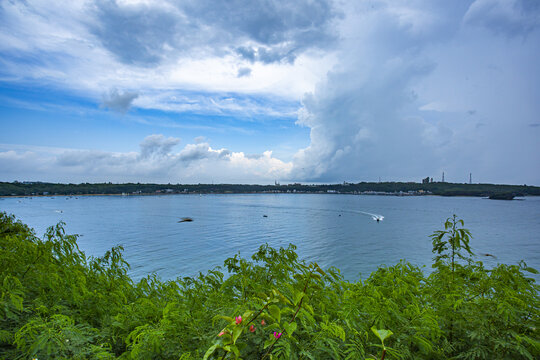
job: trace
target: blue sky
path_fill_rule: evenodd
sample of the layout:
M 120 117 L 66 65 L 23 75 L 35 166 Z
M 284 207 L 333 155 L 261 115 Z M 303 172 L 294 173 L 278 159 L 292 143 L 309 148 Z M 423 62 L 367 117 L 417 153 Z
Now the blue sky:
M 177 1 L 123 0 L 63 2 L 31 0 L 0 2 L 0 181 L 119 182 L 195 183 L 202 182 L 245 183 L 375 181 L 418 181 L 427 176 L 439 179 L 444 170 L 447 181 L 466 182 L 472 171 L 474 182 L 526 184 L 540 185 L 540 2 L 534 0 L 362 1 L 301 0 L 297 1 Z

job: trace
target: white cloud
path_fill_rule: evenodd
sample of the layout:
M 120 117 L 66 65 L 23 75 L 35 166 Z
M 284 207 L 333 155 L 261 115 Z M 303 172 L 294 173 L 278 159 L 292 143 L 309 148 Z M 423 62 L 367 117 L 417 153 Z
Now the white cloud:
M 41 147 L 39 148 L 5 145 L 0 146 L 0 166 L 3 170 L 1 181 L 11 181 L 19 179 L 60 182 L 113 182 L 200 183 L 210 183 L 215 179 L 221 182 L 250 183 L 271 183 L 276 179 L 288 178 L 292 163 L 287 163 L 273 157 L 271 150 L 257 156 L 249 156 L 241 152 L 232 152 L 226 149 L 214 149 L 200 138 L 196 144 L 188 144 L 178 152 L 173 152 L 173 147 L 180 143 L 178 139 L 156 134 L 145 138 L 141 144 L 141 152 L 110 152 L 91 150 L 63 149 Z
M 197 107 L 165 100 L 158 93 L 181 91 L 188 97 L 209 93 L 229 93 L 233 96 L 251 94 L 261 97 L 278 97 L 297 102 L 305 91 L 311 91 L 316 82 L 336 61 L 330 50 L 336 38 L 332 23 L 340 16 L 329 1 L 271 2 L 264 8 L 250 1 L 237 1 L 233 3 L 208 2 L 140 1 L 131 2 L 110 0 L 62 3 L 34 0 L 26 2 L 3 2 L 0 6 L 0 49 L 1 79 L 18 82 L 41 83 L 72 91 L 99 102 L 103 93 L 115 88 L 122 89 L 126 93 L 141 95 L 132 105 L 175 112 L 192 111 L 206 113 L 213 111 L 208 103 L 199 103 Z M 235 50 L 242 46 L 255 47 L 261 54 L 266 51 L 266 58 L 252 61 Z M 275 61 L 269 61 L 269 56 L 275 56 Z M 36 61 L 20 61 L 30 58 Z M 109 108 L 115 109 L 114 101 Z M 122 103 L 121 111 L 126 111 Z

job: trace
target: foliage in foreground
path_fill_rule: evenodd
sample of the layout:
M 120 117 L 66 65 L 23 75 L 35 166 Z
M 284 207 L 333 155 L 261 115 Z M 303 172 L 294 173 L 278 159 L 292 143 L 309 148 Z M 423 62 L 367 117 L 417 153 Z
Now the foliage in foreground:
M 323 270 L 315 263 L 307 263 L 298 259 L 293 245 L 276 250 L 264 244 L 249 260 L 236 256 L 225 261 L 226 272 L 218 268 L 193 278 L 186 277 L 164 282 L 151 275 L 135 283 L 127 276 L 128 264 L 123 260 L 121 247 L 113 248 L 101 258 L 87 257 L 78 249 L 75 236 L 65 234 L 61 223 L 48 229 L 43 239 L 36 237 L 33 230 L 2 212 L 0 221 L 0 359 L 176 359 L 372 359 L 533 359 L 540 358 L 538 285 L 525 273 L 537 271 L 522 263 L 486 269 L 481 262 L 473 260 L 469 233 L 455 217 L 447 220 L 444 229 L 433 234 L 434 270 L 428 277 L 417 267 L 405 262 L 377 269 L 366 281 L 349 282 L 343 280 L 337 268 Z

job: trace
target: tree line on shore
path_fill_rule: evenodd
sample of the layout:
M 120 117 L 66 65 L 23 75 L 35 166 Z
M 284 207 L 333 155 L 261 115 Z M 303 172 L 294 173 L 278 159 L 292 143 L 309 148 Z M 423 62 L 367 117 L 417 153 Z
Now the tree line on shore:
M 124 183 L 120 184 L 106 183 L 91 183 L 69 184 L 38 182 L 0 182 L 0 196 L 68 195 L 99 194 L 167 194 L 190 193 L 255 193 L 278 192 L 315 193 L 329 193 L 356 194 L 369 192 L 394 194 L 414 192 L 416 194 L 429 194 L 447 196 L 481 196 L 486 197 L 499 194 L 510 194 L 515 196 L 540 195 L 540 187 L 523 185 L 475 184 L 469 184 L 438 182 L 425 183 L 403 182 L 371 182 L 332 184 L 302 184 L 298 183 L 283 185 L 217 184 L 162 184 Z

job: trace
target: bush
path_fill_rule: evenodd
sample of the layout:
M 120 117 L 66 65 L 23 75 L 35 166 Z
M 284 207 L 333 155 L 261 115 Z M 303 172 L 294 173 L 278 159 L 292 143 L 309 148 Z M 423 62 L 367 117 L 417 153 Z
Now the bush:
M 77 246 L 77 235 L 65 235 L 62 223 L 49 228 L 42 239 L 12 216 L 1 213 L 0 218 L 0 359 L 223 359 L 228 358 L 265 359 L 382 359 L 534 359 L 540 357 L 538 284 L 525 274 L 536 271 L 523 263 L 486 269 L 481 262 L 475 260 L 469 244 L 471 236 L 456 217 L 447 219 L 444 230 L 433 233 L 434 270 L 428 277 L 417 267 L 404 261 L 390 267 L 381 267 L 364 281 L 346 282 L 335 267 L 324 270 L 315 264 L 299 260 L 293 245 L 278 250 L 263 244 L 250 260 L 235 256 L 226 260 L 224 266 L 196 276 L 163 281 L 151 275 L 135 283 L 128 276 L 129 266 L 122 257 L 122 247 L 115 247 L 100 258 L 87 257 Z

